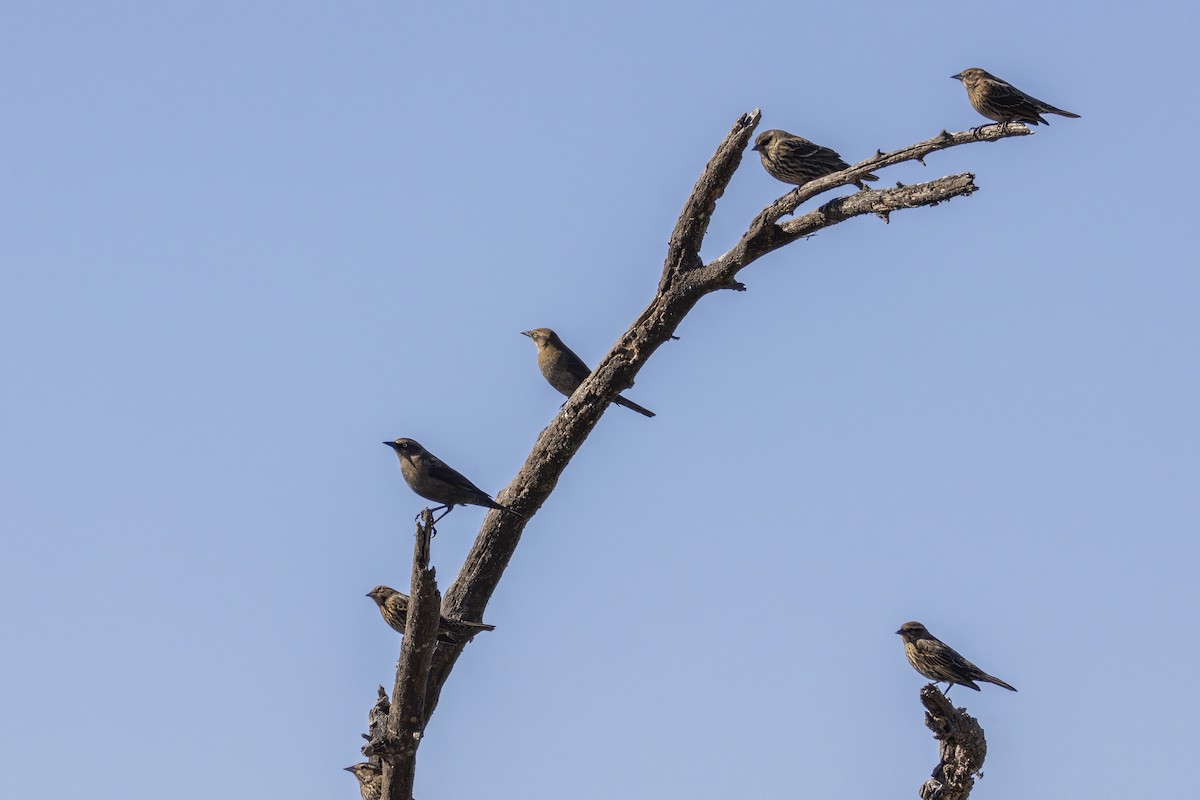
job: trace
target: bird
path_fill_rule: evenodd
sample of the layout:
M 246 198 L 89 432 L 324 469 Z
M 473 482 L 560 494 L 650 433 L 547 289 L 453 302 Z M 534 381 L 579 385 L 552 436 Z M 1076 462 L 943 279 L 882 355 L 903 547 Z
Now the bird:
M 808 182 L 846 169 L 850 167 L 836 151 L 782 130 L 772 129 L 759 134 L 752 149 L 758 152 L 765 170 L 772 176 L 785 183 L 801 186 Z M 852 182 L 861 189 L 865 189 L 864 181 L 878 180 L 878 176 L 868 172 Z
M 949 685 L 943 693 L 947 695 L 953 684 L 960 684 L 980 692 L 976 681 L 988 682 L 1016 692 L 1016 688 L 1001 680 L 984 672 L 947 645 L 932 635 L 921 622 L 911 621 L 903 624 L 896 633 L 902 637 L 906 656 L 911 666 L 920 674 L 936 683 L 945 682 Z
M 385 622 L 394 630 L 402 634 L 405 633 L 409 603 L 408 596 L 388 586 L 382 585 L 374 587 L 366 596 L 375 601 Z M 440 616 L 437 640 L 449 644 L 463 644 L 480 632 L 494 630 L 496 626 L 477 622 L 473 622 Z
M 362 800 L 380 800 L 382 793 L 382 772 L 380 766 L 367 762 L 362 762 L 343 769 L 352 773 L 359 782 Z
M 966 89 L 969 101 L 976 111 L 987 118 L 999 123 L 1020 122 L 1032 124 L 1050 124 L 1041 114 L 1055 114 L 1070 118 L 1079 118 L 1080 115 L 1054 107 L 1025 93 L 1003 80 L 979 68 L 970 68 L 950 77 L 962 82 Z
M 410 488 L 421 497 L 441 504 L 430 511 L 445 511 L 433 520 L 438 521 L 447 514 L 457 505 L 476 505 L 498 510 L 523 518 L 519 512 L 498 503 L 463 476 L 428 451 L 416 441 L 408 438 L 382 442 L 393 449 L 400 461 L 402 475 Z
M 537 360 L 540 371 L 553 388 L 569 398 L 579 386 L 592 372 L 580 358 L 566 346 L 555 332 L 548 328 L 537 328 L 520 332 L 531 339 L 537 347 Z M 655 417 L 653 412 L 618 395 L 612 400 L 615 404 L 632 410 L 647 417 Z

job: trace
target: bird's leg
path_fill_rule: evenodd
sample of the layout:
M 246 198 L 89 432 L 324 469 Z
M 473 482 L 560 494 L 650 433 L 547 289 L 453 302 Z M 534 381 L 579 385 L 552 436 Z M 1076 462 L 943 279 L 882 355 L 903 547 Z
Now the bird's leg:
M 433 518 L 432 523 L 435 523 L 447 515 L 452 509 L 454 505 L 445 505 L 430 509 L 429 510 L 433 512 L 444 509 L 443 513 Z
M 948 694 L 953 685 L 953 683 L 948 681 L 946 689 L 943 691 L 943 695 L 948 698 Z

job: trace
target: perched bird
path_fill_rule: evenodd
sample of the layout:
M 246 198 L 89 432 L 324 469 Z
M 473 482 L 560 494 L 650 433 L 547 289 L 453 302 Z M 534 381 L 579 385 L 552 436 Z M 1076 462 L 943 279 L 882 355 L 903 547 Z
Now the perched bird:
M 372 589 L 366 596 L 372 598 L 377 604 L 384 621 L 394 630 L 402 634 L 405 632 L 409 602 L 408 596 L 387 586 L 380 585 Z M 480 632 L 494 630 L 495 626 L 478 622 L 451 619 L 441 615 L 438 630 L 438 641 L 453 644 L 464 643 Z
M 362 800 L 380 800 L 382 793 L 382 771 L 380 766 L 367 762 L 363 762 L 344 768 L 355 776 L 359 783 Z
M 426 499 L 442 504 L 431 510 L 436 511 L 445 509 L 444 513 L 435 518 L 435 522 L 450 512 L 455 505 L 476 505 L 499 510 L 521 517 L 519 513 L 494 501 L 491 497 L 412 439 L 400 438 L 382 443 L 393 449 L 399 458 L 402 474 L 409 487 L 417 494 Z
M 1049 124 L 1042 114 L 1055 114 L 1070 118 L 1080 118 L 1077 114 L 1054 107 L 1025 93 L 1004 81 L 979 68 L 970 68 L 950 77 L 961 81 L 966 89 L 970 103 L 978 113 L 998 123 L 1019 122 L 1033 124 Z
M 902 637 L 906 656 L 910 664 L 917 672 L 936 683 L 947 682 L 946 695 L 953 684 L 960 684 L 980 692 L 977 680 L 991 683 L 1016 692 L 1014 687 L 999 679 L 984 672 L 934 636 L 919 622 L 911 621 L 903 624 L 896 633 Z
M 590 375 L 592 370 L 572 351 L 566 346 L 554 331 L 548 328 L 538 328 L 520 332 L 532 339 L 538 349 L 537 360 L 540 371 L 553 388 L 569 398 L 584 380 Z M 632 410 L 647 417 L 655 417 L 654 413 L 619 395 L 612 400 L 615 404 Z
M 816 179 L 846 169 L 850 166 L 833 150 L 782 130 L 772 129 L 758 135 L 753 150 L 758 152 L 765 170 L 772 176 L 783 182 L 799 186 Z M 868 173 L 853 182 L 861 189 L 866 188 L 863 181 L 878 180 L 878 176 Z

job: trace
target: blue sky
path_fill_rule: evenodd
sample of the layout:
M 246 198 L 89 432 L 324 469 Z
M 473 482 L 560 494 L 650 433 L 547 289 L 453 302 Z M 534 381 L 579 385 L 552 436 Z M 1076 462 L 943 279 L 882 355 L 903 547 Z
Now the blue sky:
M 1097 8 L 1085 3 L 978 5 L 629 3 L 300 3 L 8 3 L 0 13 L 4 353 L 0 434 L 7 687 L 0 716 L 0 797 L 41 800 L 173 798 L 358 797 L 350 775 L 377 683 L 391 686 L 398 643 L 364 592 L 408 580 L 413 515 L 421 508 L 381 440 L 412 436 L 491 493 L 504 488 L 559 405 L 519 330 L 550 326 L 593 365 L 651 299 L 672 225 L 699 172 L 738 115 L 760 106 L 764 122 L 836 148 L 850 161 L 981 122 L 950 74 L 979 65 L 1083 119 L 1055 119 L 1033 137 L 962 147 L 884 172 L 883 185 L 973 171 L 981 191 L 939 207 L 849 222 L 764 258 L 741 275 L 749 290 L 706 297 L 627 392 L 657 418 L 610 408 L 527 533 L 485 617 L 498 628 L 470 645 L 450 680 L 419 756 L 418 798 L 907 797 L 937 760 L 895 628 L 913 618 L 1021 692 L 954 690 L 987 730 L 990 755 L 974 798 L 1184 796 L 1192 781 L 1148 764 L 1188 763 L 1200 699 L 1184 667 L 1197 663 L 1200 281 L 1193 242 L 1196 8 L 1185 4 Z M 747 159 L 718 206 L 704 255 L 726 251 L 758 210 L 787 190 Z M 433 556 L 443 587 L 453 578 L 483 515 L 467 507 L 441 522 Z

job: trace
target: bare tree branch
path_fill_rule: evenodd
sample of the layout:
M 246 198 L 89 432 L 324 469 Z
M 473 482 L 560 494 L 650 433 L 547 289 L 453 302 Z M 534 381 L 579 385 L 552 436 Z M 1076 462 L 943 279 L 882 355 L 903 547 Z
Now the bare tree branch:
M 942 132 L 929 140 L 874 157 L 788 192 L 758 213 L 732 249 L 705 265 L 699 254 L 717 203 L 739 165 L 762 115 L 756 110 L 739 118 L 716 150 L 689 195 L 673 231 L 655 297 L 541 433 L 523 467 L 498 500 L 524 516 L 489 512 L 459 574 L 447 589 L 441 611 L 447 617 L 479 621 L 519 542 L 526 523 L 545 502 L 565 469 L 615 396 L 629 387 L 656 349 L 671 339 L 679 323 L 703 296 L 723 289 L 745 289 L 737 279 L 739 272 L 767 253 L 853 217 L 874 213 L 886 222 L 894 211 L 931 206 L 976 192 L 973 174 L 961 173 L 910 186 L 864 190 L 826 202 L 818 208 L 782 223 L 781 219 L 818 194 L 855 182 L 866 173 L 909 161 L 923 162 L 927 154 L 959 145 L 1032 134 L 1024 125 L 989 125 L 972 131 Z M 408 665 L 403 656 L 393 697 L 394 719 L 410 714 L 407 735 L 418 735 L 435 709 L 443 687 L 465 645 L 441 643 L 433 651 L 426 678 L 413 652 Z M 945 794 L 964 783 L 982 763 L 983 749 L 957 752 L 971 745 L 967 717 L 944 702 L 945 710 L 938 706 L 936 736 L 954 743 L 939 769 L 944 773 L 938 786 L 939 800 L 954 800 L 967 794 Z M 404 653 L 421 642 L 432 644 L 438 616 L 422 617 L 422 638 L 415 636 L 415 609 L 420 608 L 417 569 L 414 562 L 413 601 Z M 410 791 L 416 739 L 409 750 L 397 756 L 395 770 L 407 769 L 405 781 L 393 781 L 392 792 Z M 423 706 L 414 699 L 419 687 L 425 693 Z M 921 694 L 928 708 L 936 700 Z M 977 747 L 985 748 L 980 729 Z M 390 798 L 408 798 L 407 794 L 393 793 Z
M 755 110 L 739 118 L 703 171 L 688 198 L 671 235 L 663 272 L 658 291 L 660 295 L 665 292 L 676 274 L 701 266 L 700 250 L 718 201 L 741 162 L 743 152 L 761 118 L 760 109 Z
M 933 682 L 920 689 L 920 700 L 927 710 L 925 722 L 939 742 L 939 762 L 932 772 L 932 777 L 923 784 L 920 790 L 921 800 L 966 800 L 973 788 L 975 775 L 979 774 L 986 757 L 987 747 L 983 730 L 977 721 L 967 713 L 965 708 L 956 709 Z
M 1030 134 L 1024 125 L 992 125 L 979 130 L 940 134 L 924 142 L 878 156 L 789 192 L 759 213 L 733 249 L 704 266 L 698 254 L 718 199 L 724 192 L 761 117 L 757 110 L 739 118 L 713 155 L 687 199 L 672 234 L 656 296 L 539 437 L 521 470 L 498 500 L 525 515 L 525 519 L 490 511 L 461 570 L 444 595 L 443 615 L 480 621 L 484 610 L 518 544 L 525 524 L 551 493 L 564 470 L 615 395 L 633 385 L 634 378 L 656 349 L 671 338 L 680 322 L 704 295 L 723 289 L 744 289 L 734 276 L 758 258 L 789 243 L 857 215 L 875 214 L 886 218 L 892 211 L 935 205 L 976 191 L 972 174 L 955 175 L 920 184 L 880 190 L 866 190 L 832 200 L 815 210 L 781 225 L 774 223 L 814 195 L 850 183 L 861 174 L 907 161 L 920 160 L 932 152 L 959 145 Z M 463 647 L 442 644 L 437 647 L 430 675 L 426 719 L 434 711 L 441 690 Z
M 1033 135 L 1034 131 L 1025 125 L 1017 124 L 984 125 L 975 130 L 950 133 L 944 130 L 930 139 L 887 153 L 880 151 L 877 155 L 844 170 L 807 183 L 789 192 L 764 209 L 750 226 L 750 233 L 762 222 L 772 223 L 789 214 L 809 199 L 837 187 L 850 184 L 867 173 L 909 161 L 916 161 L 925 166 L 924 158 L 931 153 L 961 145 L 988 141 L 992 142 L 1011 137 Z
M 411 800 L 415 773 L 416 755 L 427 719 L 426 704 L 428 679 L 440 618 L 440 598 L 437 590 L 435 569 L 429 566 L 431 537 L 433 530 L 433 513 L 427 508 L 423 513 L 416 529 L 409 604 L 404 636 L 387 726 L 386 755 L 384 761 L 382 800 Z
M 763 211 L 735 248 L 696 272 L 696 278 L 706 284 L 716 284 L 720 288 L 743 289 L 743 285 L 733 280 L 738 272 L 758 258 L 795 241 L 812 235 L 818 231 L 857 216 L 873 213 L 887 222 L 891 213 L 898 210 L 937 205 L 955 197 L 968 196 L 977 190 L 972 173 L 965 173 L 937 179 L 926 183 L 880 190 L 870 189 L 832 200 L 815 210 L 780 225 L 767 221 L 775 215 Z M 849 171 L 840 174 L 849 175 Z

